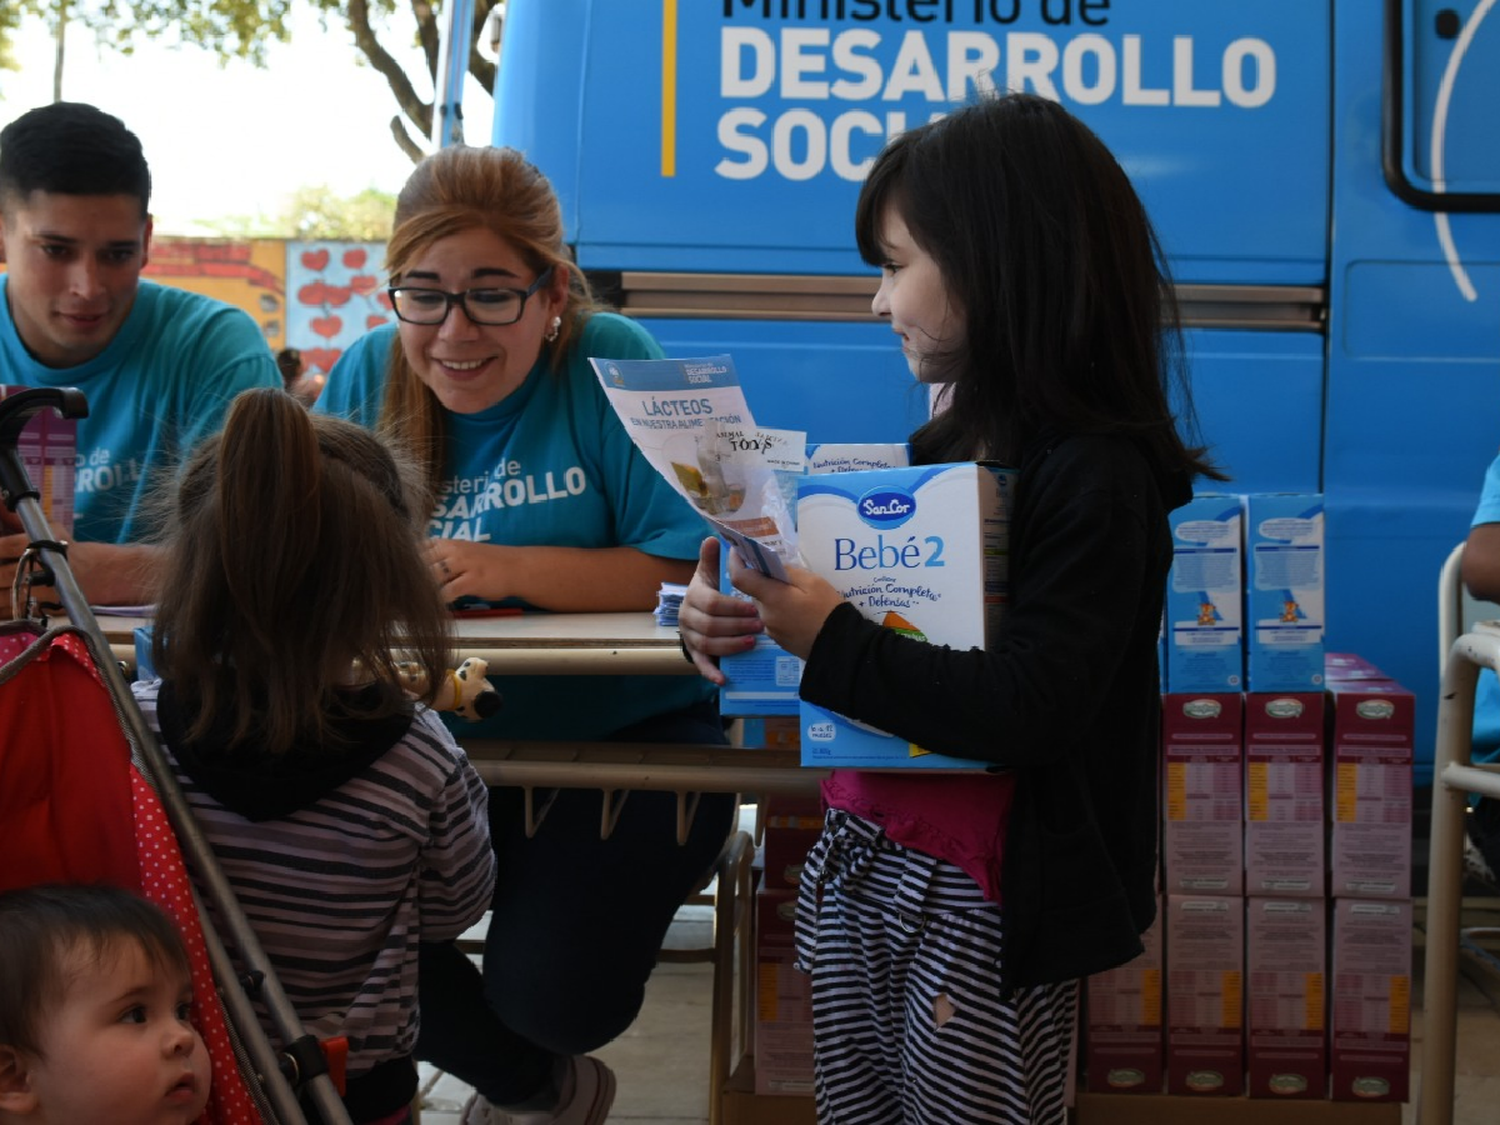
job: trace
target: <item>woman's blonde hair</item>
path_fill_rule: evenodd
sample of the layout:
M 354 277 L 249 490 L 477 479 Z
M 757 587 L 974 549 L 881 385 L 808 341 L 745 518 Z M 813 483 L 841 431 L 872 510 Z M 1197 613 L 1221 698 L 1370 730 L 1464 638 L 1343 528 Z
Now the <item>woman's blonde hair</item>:
M 569 279 L 568 296 L 556 339 L 544 345 L 550 369 L 556 370 L 597 304 L 586 279 L 574 265 L 564 240 L 561 210 L 554 190 L 544 175 L 520 153 L 509 148 L 448 146 L 425 158 L 412 173 L 398 197 L 393 232 L 387 248 L 386 267 L 394 284 L 412 261 L 440 240 L 484 228 L 513 247 L 538 276 L 550 268 L 565 268 Z M 435 396 L 411 368 L 398 338 L 393 344 L 388 379 L 379 422 L 380 432 L 411 453 L 424 466 L 427 489 L 435 491 L 444 456 L 444 413 Z
M 338 718 L 382 718 L 409 709 L 395 665 L 401 658 L 415 662 L 435 691 L 451 664 L 450 619 L 427 562 L 419 475 L 374 434 L 356 424 L 327 415 L 313 415 L 280 388 L 243 391 L 232 403 L 222 432 L 204 441 L 187 461 L 165 523 L 165 567 L 153 632 L 153 656 L 158 674 L 175 688 L 188 716 L 188 738 L 199 739 L 228 714 L 231 747 L 254 740 L 255 749 L 277 755 L 297 745 L 334 745 Z M 345 692 L 354 662 L 383 689 L 375 695 Z

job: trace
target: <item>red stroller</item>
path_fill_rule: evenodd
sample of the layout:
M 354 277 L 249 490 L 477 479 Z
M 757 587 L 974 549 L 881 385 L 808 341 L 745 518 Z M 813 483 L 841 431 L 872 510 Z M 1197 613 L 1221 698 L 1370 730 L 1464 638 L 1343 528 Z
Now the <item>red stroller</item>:
M 0 499 L 19 517 L 30 543 L 16 571 L 11 622 L 0 626 L 0 890 L 48 882 L 108 882 L 135 891 L 157 903 L 176 921 L 189 951 L 197 999 L 194 1016 L 213 1063 L 212 1096 L 201 1121 L 225 1125 L 301 1125 L 308 1120 L 297 1098 L 300 1093 L 326 1125 L 350 1125 L 320 1045 L 305 1033 L 189 811 L 167 760 L 135 704 L 132 692 L 67 564 L 66 544 L 55 539 L 18 451 L 21 431 L 36 412 L 51 408 L 66 418 L 85 417 L 88 405 L 78 390 L 25 390 L 0 401 Z M 277 1052 L 255 1016 L 254 1001 L 263 1004 L 283 1049 Z M 212 904 L 227 933 L 217 934 L 199 904 L 200 893 Z M 68 624 L 50 626 L 45 613 L 61 610 Z M 41 590 L 56 593 L 56 605 L 35 600 Z M 237 974 L 226 944 L 237 952 L 244 974 Z

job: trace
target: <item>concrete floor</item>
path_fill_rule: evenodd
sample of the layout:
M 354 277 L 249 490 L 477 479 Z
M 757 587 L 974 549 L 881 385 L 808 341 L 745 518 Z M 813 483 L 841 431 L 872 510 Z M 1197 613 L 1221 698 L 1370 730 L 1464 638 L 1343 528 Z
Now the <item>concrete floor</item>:
M 646 1002 L 638 1021 L 626 1034 L 598 1053 L 617 1074 L 618 1092 L 610 1122 L 648 1122 L 657 1125 L 704 1125 L 708 1120 L 708 1054 L 711 965 L 666 963 L 659 966 L 648 986 Z M 1453 1125 L 1500 1125 L 1500 970 L 1475 957 L 1463 956 L 1457 999 L 1457 1054 Z M 461 1125 L 459 1111 L 471 1091 L 457 1080 L 423 1066 L 423 1125 Z M 1415 1101 L 1420 1087 L 1420 1062 L 1424 1013 L 1422 908 L 1419 900 L 1413 958 L 1412 1103 L 1403 1107 L 1402 1125 L 1416 1125 Z M 711 908 L 690 905 L 680 911 L 667 944 L 681 948 L 701 948 L 711 943 Z M 1500 899 L 1473 881 L 1466 884 L 1463 924 L 1500 927 Z M 752 808 L 741 825 L 753 831 Z M 1499 938 L 1483 944 L 1500 952 Z M 1213 1117 L 1205 1111 L 1202 1119 L 1210 1125 Z M 1265 1119 L 1274 1125 L 1274 1109 Z
M 665 963 L 659 966 L 648 984 L 645 1006 L 633 1027 L 597 1054 L 616 1072 L 618 1087 L 610 1122 L 647 1122 L 659 1125 L 701 1125 L 708 1121 L 708 1051 L 712 973 L 710 964 Z M 424 1064 L 422 1068 L 424 1091 L 421 1125 L 460 1125 L 459 1112 L 471 1089 L 449 1075 L 437 1074 Z M 712 925 L 710 908 L 691 906 L 680 911 L 667 944 L 681 948 L 705 947 L 711 943 Z
M 1500 966 L 1483 958 L 1464 954 L 1460 958 L 1460 973 L 1455 1009 L 1457 1023 L 1453 1121 L 1454 1125 L 1500 1125 Z M 1420 1089 L 1420 1068 L 1425 992 L 1422 977 L 1424 953 L 1423 934 L 1418 930 L 1415 941 L 1412 1091 L 1414 1101 Z M 1500 898 L 1485 896 L 1483 890 L 1470 886 L 1465 891 L 1479 890 L 1479 897 L 1466 898 L 1462 921 L 1465 926 L 1500 927 Z M 1403 1107 L 1403 1125 L 1415 1125 L 1417 1118 L 1414 1104 Z M 1481 943 L 1493 953 L 1500 948 L 1500 939 L 1486 939 Z

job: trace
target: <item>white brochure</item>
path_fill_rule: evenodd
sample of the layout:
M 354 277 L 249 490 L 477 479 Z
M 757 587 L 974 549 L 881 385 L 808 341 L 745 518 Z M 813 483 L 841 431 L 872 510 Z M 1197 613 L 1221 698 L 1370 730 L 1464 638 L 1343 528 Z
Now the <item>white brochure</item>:
M 657 471 L 735 547 L 747 566 L 784 581 L 786 563 L 798 564 L 793 520 L 777 477 L 780 447 L 801 436 L 758 430 L 750 414 L 730 355 L 695 358 L 651 360 L 590 359 L 606 394 L 635 444 Z

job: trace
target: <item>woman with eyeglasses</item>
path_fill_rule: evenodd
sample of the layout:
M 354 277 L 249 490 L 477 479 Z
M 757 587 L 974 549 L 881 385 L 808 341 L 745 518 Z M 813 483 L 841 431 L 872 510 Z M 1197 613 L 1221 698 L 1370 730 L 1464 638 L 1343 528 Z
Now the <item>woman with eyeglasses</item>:
M 688 582 L 705 525 L 638 453 L 597 383 L 588 358 L 658 358 L 662 349 L 638 324 L 601 309 L 567 252 L 557 198 L 545 177 L 515 150 L 457 146 L 436 152 L 417 167 L 400 194 L 386 260 L 396 325 L 377 328 L 351 346 L 335 367 L 316 408 L 372 425 L 425 462 L 432 501 L 430 558 L 434 579 L 451 602 L 564 611 L 648 610 L 662 582 Z M 482 976 L 453 945 L 425 946 L 420 967 L 422 1028 L 416 1054 L 477 1088 L 463 1122 L 604 1122 L 614 1094 L 614 1076 L 588 1053 L 620 1035 L 637 1015 L 661 942 L 677 908 L 708 870 L 729 830 L 733 801 L 728 795 L 702 797 L 686 846 L 677 845 L 674 794 L 633 792 L 609 840 L 600 841 L 601 793 L 561 789 L 533 838 L 526 838 L 520 790 L 492 789 L 489 818 L 500 866 Z M 496 682 L 506 700 L 498 715 L 459 732 L 476 738 L 724 742 L 711 685 L 685 677 L 595 677 L 507 677 Z

